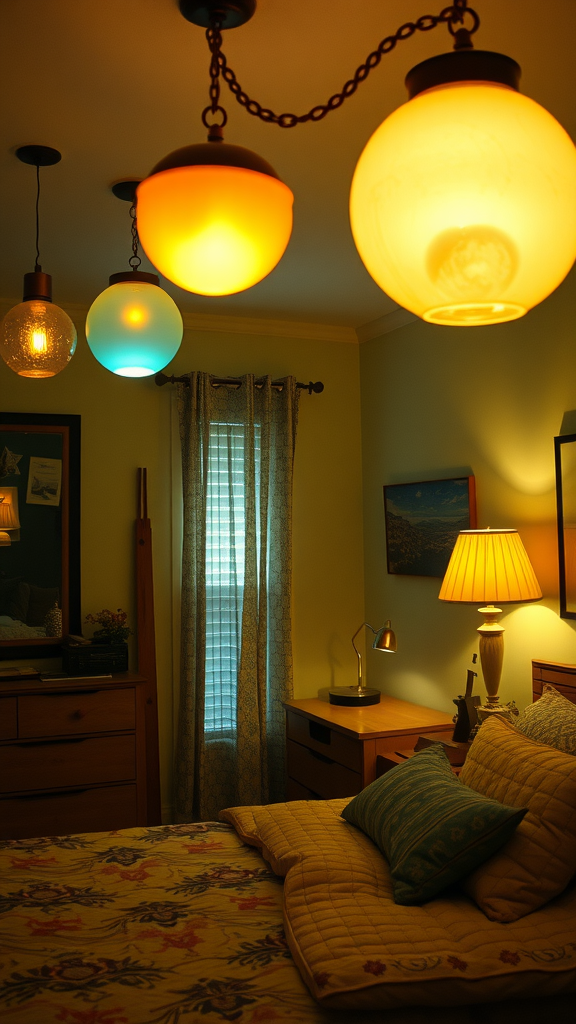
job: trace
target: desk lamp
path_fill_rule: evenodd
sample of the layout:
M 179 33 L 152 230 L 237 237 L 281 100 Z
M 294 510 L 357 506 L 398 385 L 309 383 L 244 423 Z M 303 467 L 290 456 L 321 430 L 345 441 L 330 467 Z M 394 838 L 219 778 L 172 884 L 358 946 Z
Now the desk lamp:
M 362 679 L 362 659 L 354 641 L 365 625 L 376 635 L 371 649 L 396 653 L 397 647 L 396 637 L 391 627 L 391 623 L 388 619 L 384 625 L 378 631 L 366 622 L 361 625 L 352 638 L 352 643 L 358 659 L 358 681 L 356 686 L 338 687 L 329 691 L 329 702 L 333 704 L 357 707 L 379 704 L 381 695 L 378 689 L 364 687 Z
M 458 536 L 439 594 L 439 599 L 444 601 L 486 605 L 478 609 L 486 621 L 478 628 L 480 657 L 487 694 L 487 703 L 477 709 L 481 722 L 495 713 L 511 718 L 510 707 L 500 703 L 498 693 L 502 667 L 504 645 L 503 636 L 504 629 L 498 621 L 502 609 L 494 605 L 536 601 L 543 597 L 533 569 L 518 532 L 513 529 L 462 530 Z

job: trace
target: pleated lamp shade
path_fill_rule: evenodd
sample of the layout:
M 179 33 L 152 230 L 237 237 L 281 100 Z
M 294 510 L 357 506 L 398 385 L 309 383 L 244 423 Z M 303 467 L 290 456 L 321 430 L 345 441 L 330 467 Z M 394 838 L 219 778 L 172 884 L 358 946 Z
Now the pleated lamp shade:
M 5 488 L 0 490 L 0 530 L 11 530 L 20 528 L 20 524 L 18 511 L 17 488 Z
M 462 530 L 458 536 L 439 594 L 439 600 L 477 604 L 491 604 L 514 603 L 540 600 L 542 594 L 531 563 L 518 532 L 513 529 Z

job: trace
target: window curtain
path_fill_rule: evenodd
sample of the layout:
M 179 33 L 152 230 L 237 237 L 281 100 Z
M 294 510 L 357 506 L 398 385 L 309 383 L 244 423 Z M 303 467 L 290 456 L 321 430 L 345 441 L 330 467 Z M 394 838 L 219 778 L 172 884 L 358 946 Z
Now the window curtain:
M 214 820 L 224 806 L 282 801 L 285 781 L 284 701 L 292 696 L 291 593 L 293 463 L 299 394 L 293 377 L 284 378 L 282 391 L 272 387 L 269 376 L 257 387 L 253 375 L 243 376 L 239 388 L 212 385 L 209 373 L 192 372 L 189 385 L 177 385 L 183 473 L 183 531 L 181 676 L 175 771 L 175 821 Z

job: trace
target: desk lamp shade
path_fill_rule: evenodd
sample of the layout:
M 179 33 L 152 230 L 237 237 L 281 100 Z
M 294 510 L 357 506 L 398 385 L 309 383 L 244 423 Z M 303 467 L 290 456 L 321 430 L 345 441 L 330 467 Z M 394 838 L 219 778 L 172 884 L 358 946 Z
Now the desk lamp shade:
M 382 627 L 376 629 L 366 622 L 362 623 L 352 638 L 352 644 L 357 655 L 358 669 L 358 678 L 356 686 L 337 687 L 329 691 L 329 702 L 333 704 L 357 707 L 361 707 L 380 703 L 380 690 L 365 687 L 363 683 L 362 656 L 355 643 L 355 639 L 364 627 L 370 629 L 375 636 L 372 645 L 372 649 L 386 652 L 397 653 L 397 643 L 395 634 L 391 627 L 391 621 L 387 620 Z
M 16 487 L 10 487 L 6 488 L 0 488 L 0 546 L 8 546 L 12 543 L 12 539 L 8 531 L 18 530 L 20 527 L 18 508 L 18 491 Z
M 484 718 L 487 711 L 509 714 L 509 710 L 498 702 L 498 693 L 503 657 L 503 627 L 497 622 L 501 609 L 495 606 L 505 603 L 520 603 L 540 600 L 542 593 L 531 564 L 518 532 L 513 529 L 462 530 L 458 536 L 439 594 L 439 599 L 443 601 L 486 605 L 478 610 L 484 615 L 485 621 L 478 629 L 480 636 L 480 657 L 489 701 L 484 707 Z

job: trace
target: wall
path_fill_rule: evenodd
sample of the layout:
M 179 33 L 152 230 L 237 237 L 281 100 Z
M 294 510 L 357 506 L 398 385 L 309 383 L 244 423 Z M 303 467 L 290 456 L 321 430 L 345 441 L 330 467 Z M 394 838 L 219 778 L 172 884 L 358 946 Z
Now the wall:
M 453 697 L 462 693 L 481 618 L 474 607 L 443 604 L 437 600 L 440 579 L 387 575 L 382 485 L 472 474 L 476 475 L 478 527 L 516 527 L 522 536 L 545 596 L 537 605 L 511 606 L 501 617 L 506 629 L 501 696 L 524 707 L 530 700 L 531 658 L 576 662 L 576 623 L 559 619 L 553 436 L 561 433 L 564 416 L 576 407 L 576 276 L 574 271 L 556 292 L 524 318 L 508 324 L 482 328 L 457 329 L 416 322 L 360 346 L 363 443 L 366 615 L 375 626 L 390 616 L 398 637 L 398 653 L 394 658 L 369 652 L 370 683 L 393 695 L 451 712 Z M 485 694 L 480 675 L 476 692 Z
M 294 640 L 295 696 L 313 696 L 323 685 L 344 684 L 355 669 L 349 639 L 363 615 L 361 473 L 358 345 L 298 338 L 187 331 L 182 348 L 167 371 L 178 374 L 197 367 L 220 375 L 271 373 L 273 377 L 293 374 L 300 380 L 323 380 L 326 389 L 322 395 L 301 395 L 295 474 L 294 513 Z M 163 806 L 169 805 L 173 730 L 173 635 L 178 634 L 172 616 L 177 581 L 173 580 L 171 466 L 178 459 L 171 427 L 171 387 L 157 388 L 153 379 L 129 380 L 112 375 L 95 362 L 81 333 L 83 318 L 73 307 L 67 307 L 79 330 L 78 350 L 68 367 L 53 379 L 37 381 L 18 378 L 0 361 L 1 406 L 4 411 L 81 414 L 82 423 L 82 616 L 105 607 L 126 609 L 134 623 L 134 521 L 136 514 L 136 471 L 141 465 L 148 468 L 150 517 L 153 531 L 156 623 Z M 54 670 L 54 662 L 41 664 Z

